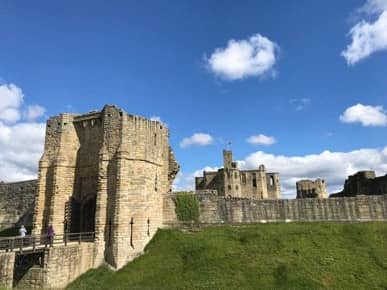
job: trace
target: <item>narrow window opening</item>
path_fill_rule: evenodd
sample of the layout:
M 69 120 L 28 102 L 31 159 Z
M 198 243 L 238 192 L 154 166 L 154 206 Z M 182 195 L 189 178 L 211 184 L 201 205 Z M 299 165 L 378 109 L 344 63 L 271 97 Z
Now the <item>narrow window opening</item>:
M 232 188 L 231 185 L 228 185 L 228 189 L 230 192 Z
M 274 184 L 274 177 L 272 176 L 270 176 L 270 186 L 273 186 Z
M 150 220 L 148 217 L 147 222 L 147 234 L 149 238 L 150 235 Z
M 133 229 L 134 221 L 132 216 L 130 223 L 130 245 L 133 249 L 134 248 L 133 239 Z
M 154 137 L 154 146 L 158 145 L 157 144 L 157 135 L 155 132 Z
M 110 246 L 112 243 L 112 225 L 111 220 L 109 220 L 108 227 L 108 245 Z

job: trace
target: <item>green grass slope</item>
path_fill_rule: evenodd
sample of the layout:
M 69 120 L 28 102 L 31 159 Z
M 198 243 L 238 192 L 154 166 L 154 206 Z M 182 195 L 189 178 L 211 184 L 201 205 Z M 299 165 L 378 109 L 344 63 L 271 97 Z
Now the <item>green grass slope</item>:
M 147 247 L 144 255 L 138 258 L 119 271 L 114 272 L 102 267 L 88 272 L 69 285 L 67 289 L 325 289 L 387 289 L 387 223 L 288 223 L 254 225 L 209 227 L 196 232 L 173 230 L 160 230 Z

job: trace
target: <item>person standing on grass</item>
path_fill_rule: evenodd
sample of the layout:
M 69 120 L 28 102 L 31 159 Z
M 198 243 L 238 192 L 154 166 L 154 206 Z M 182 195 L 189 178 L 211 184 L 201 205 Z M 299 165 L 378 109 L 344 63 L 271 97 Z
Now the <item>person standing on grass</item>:
M 24 225 L 21 225 L 20 229 L 19 230 L 19 234 L 21 238 L 22 236 L 22 238 L 26 236 L 27 230 Z

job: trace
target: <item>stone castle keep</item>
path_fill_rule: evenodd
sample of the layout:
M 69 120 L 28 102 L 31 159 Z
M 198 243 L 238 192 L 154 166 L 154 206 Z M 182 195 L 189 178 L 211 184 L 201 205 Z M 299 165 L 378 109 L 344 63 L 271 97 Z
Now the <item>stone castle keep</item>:
M 47 123 L 44 153 L 39 163 L 37 192 L 33 222 L 33 234 L 43 234 L 47 232 L 48 225 L 52 225 L 57 233 L 72 232 L 95 232 L 96 254 L 97 264 L 104 261 L 116 268 L 120 268 L 139 253 L 163 223 L 162 208 L 164 195 L 171 191 L 172 182 L 179 168 L 169 144 L 169 131 L 161 122 L 149 120 L 139 116 L 129 115 L 115 106 L 105 106 L 101 112 L 92 112 L 84 115 L 64 114 L 50 118 Z
M 215 172 L 205 171 L 203 173 L 203 177 L 195 177 L 195 186 L 196 190 L 216 190 L 219 196 L 252 198 L 257 199 L 280 199 L 280 194 L 279 173 L 267 173 L 264 165 L 260 165 L 258 170 L 239 170 L 237 162 L 233 161 L 232 155 L 232 151 L 228 150 L 223 150 L 223 161 L 224 167 Z

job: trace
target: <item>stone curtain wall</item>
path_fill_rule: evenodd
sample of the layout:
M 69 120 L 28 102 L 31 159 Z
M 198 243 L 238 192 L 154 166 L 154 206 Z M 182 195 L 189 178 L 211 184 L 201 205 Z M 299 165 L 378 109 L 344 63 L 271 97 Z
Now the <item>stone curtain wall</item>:
M 200 206 L 200 223 L 205 224 L 234 223 L 253 223 L 265 221 L 270 222 L 283 221 L 352 221 L 387 220 L 387 195 L 346 197 L 323 199 L 312 198 L 306 199 L 258 200 L 238 198 L 230 198 L 220 197 L 215 194 L 209 194 L 197 193 Z M 164 223 L 171 225 L 178 223 L 174 210 L 173 195 L 169 195 L 164 202 Z
M 0 289 L 5 289 L 12 288 L 13 278 L 15 256 L 15 255 L 14 251 L 9 253 L 0 253 Z
M 200 223 L 251 223 L 265 221 L 358 221 L 381 220 L 387 220 L 387 195 L 379 196 L 364 196 L 322 199 L 312 198 L 308 199 L 270 200 L 259 200 L 228 198 L 223 198 L 212 195 L 197 195 L 200 202 Z
M 6 228 L 14 226 L 17 222 L 19 224 L 32 225 L 32 217 L 34 209 L 34 205 L 36 190 L 36 180 L 31 180 L 29 181 L 16 182 L 10 183 L 6 183 L 0 182 L 0 228 Z
M 60 289 L 66 287 L 66 285 L 90 269 L 95 267 L 95 243 L 82 243 L 65 246 L 49 248 L 45 251 L 44 258 L 44 267 L 34 266 L 28 270 L 28 271 L 18 283 L 17 286 L 20 289 Z

